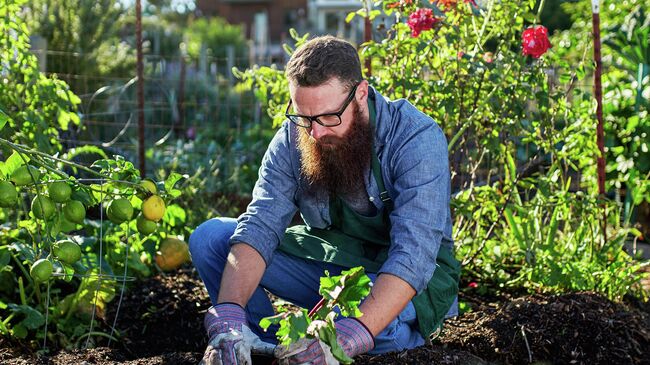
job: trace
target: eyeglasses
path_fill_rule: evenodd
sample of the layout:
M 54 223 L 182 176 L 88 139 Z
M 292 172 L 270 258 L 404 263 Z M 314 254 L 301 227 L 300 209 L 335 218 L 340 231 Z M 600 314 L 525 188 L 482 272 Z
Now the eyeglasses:
M 289 114 L 292 103 L 291 99 L 289 102 L 286 110 L 285 115 L 290 121 L 298 126 L 306 128 L 310 128 L 313 121 L 325 127 L 332 127 L 340 125 L 342 123 L 341 116 L 353 99 L 360 83 L 357 83 L 352 89 L 345 102 L 339 111 L 335 113 L 328 113 L 312 116 Z

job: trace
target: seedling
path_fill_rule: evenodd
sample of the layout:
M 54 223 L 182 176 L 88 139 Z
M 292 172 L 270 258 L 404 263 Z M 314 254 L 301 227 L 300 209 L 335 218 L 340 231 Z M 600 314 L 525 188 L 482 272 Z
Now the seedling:
M 320 287 L 319 292 L 323 297 L 310 312 L 305 309 L 292 312 L 283 311 L 277 315 L 263 318 L 260 322 L 260 326 L 266 330 L 271 324 L 280 324 L 276 335 L 281 345 L 287 346 L 298 341 L 303 338 L 318 339 L 330 346 L 333 356 L 342 363 L 348 364 L 353 362 L 352 358 L 348 357 L 338 344 L 336 336 L 335 319 L 339 314 L 348 317 L 359 318 L 362 314 L 358 307 L 363 299 L 370 293 L 371 281 L 364 271 L 363 267 L 356 267 L 343 272 L 338 276 L 330 277 L 329 272 L 325 271 L 325 277 L 320 278 Z

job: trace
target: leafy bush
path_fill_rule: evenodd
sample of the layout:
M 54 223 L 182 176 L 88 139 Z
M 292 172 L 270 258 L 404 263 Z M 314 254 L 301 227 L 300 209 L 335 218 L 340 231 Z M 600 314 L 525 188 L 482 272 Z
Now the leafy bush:
M 80 119 L 76 112 L 80 99 L 70 91 L 67 84 L 53 77 L 47 77 L 39 72 L 37 58 L 29 52 L 29 35 L 25 30 L 25 24 L 20 15 L 20 7 L 23 1 L 9 1 L 0 8 L 0 16 L 4 20 L 0 25 L 0 58 L 0 124 L 8 123 L 8 128 L 0 129 L 0 137 L 38 148 L 41 152 L 53 154 L 61 150 L 61 145 L 57 138 L 59 129 L 65 131 L 72 125 L 79 125 Z M 4 147 L 0 152 L 6 157 L 12 152 Z
M 191 22 L 185 32 L 185 37 L 187 41 L 187 53 L 193 60 L 199 60 L 203 51 L 207 56 L 219 59 L 225 59 L 228 55 L 227 47 L 232 47 L 234 56 L 241 62 L 246 56 L 246 42 L 243 31 L 241 26 L 229 24 L 225 19 L 218 17 L 213 17 L 208 19 L 202 18 L 197 19 Z
M 119 0 L 105 0 L 99 1 L 83 0 L 59 1 L 31 0 L 25 4 L 22 16 L 31 33 L 41 35 L 47 42 L 48 50 L 55 51 L 47 54 L 47 71 L 58 74 L 67 79 L 73 91 L 80 94 L 94 91 L 103 86 L 97 76 L 128 76 L 135 68 L 135 48 L 120 39 L 120 30 L 135 18 L 127 15 L 127 9 Z M 93 75 L 90 79 L 71 77 L 74 75 Z

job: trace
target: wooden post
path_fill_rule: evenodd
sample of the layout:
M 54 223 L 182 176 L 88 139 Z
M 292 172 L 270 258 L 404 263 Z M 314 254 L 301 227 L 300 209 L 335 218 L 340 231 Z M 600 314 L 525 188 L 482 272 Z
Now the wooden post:
M 137 61 L 137 91 L 138 113 L 138 153 L 140 174 L 143 178 L 145 175 L 145 144 L 144 105 L 144 87 L 143 64 L 142 37 L 142 25 L 141 0 L 136 0 L 136 39 Z
M 592 0 L 592 18 L 594 41 L 594 58 L 596 65 L 594 76 L 594 93 L 596 98 L 597 104 L 596 114 L 597 118 L 597 144 L 600 154 L 597 160 L 598 182 L 599 194 L 601 199 L 605 199 L 605 162 L 603 117 L 602 112 L 602 92 L 601 75 L 602 69 L 601 48 L 600 29 L 599 6 L 599 0 Z M 607 228 L 607 219 L 606 206 L 603 202 L 603 232 L 604 244 L 607 240 L 606 230 Z
M 370 0 L 366 0 L 366 15 L 364 23 L 364 42 L 369 42 L 372 38 L 372 24 L 370 18 L 370 13 L 372 9 L 372 3 Z M 371 58 L 367 57 L 365 61 L 365 66 L 367 73 L 366 77 L 370 77 L 372 74 L 372 69 Z

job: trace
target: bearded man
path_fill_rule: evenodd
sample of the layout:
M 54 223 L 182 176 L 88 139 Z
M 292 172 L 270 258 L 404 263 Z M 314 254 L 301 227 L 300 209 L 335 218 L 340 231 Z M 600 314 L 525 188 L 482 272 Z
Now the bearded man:
M 337 341 L 350 358 L 363 353 L 377 354 L 420 346 L 439 333 L 444 319 L 457 313 L 459 266 L 453 255 L 452 227 L 449 203 L 450 183 L 446 138 L 438 125 L 405 100 L 391 101 L 383 97 L 363 79 L 358 55 L 351 43 L 329 36 L 309 40 L 293 54 L 286 68 L 290 95 L 286 111 L 287 120 L 277 132 L 264 155 L 250 206 L 238 219 L 216 218 L 203 223 L 194 231 L 189 241 L 193 262 L 206 286 L 213 304 L 204 319 L 210 341 L 202 362 L 206 364 L 249 364 L 252 351 L 274 353 L 282 364 L 336 364 L 327 345 L 315 339 L 284 348 L 279 346 L 272 330 L 265 333 L 259 326 L 260 319 L 275 314 L 265 290 L 303 308 L 312 308 L 319 300 L 319 279 L 327 269 L 332 276 L 355 266 L 363 266 L 373 282 L 370 294 L 360 305 L 360 318 L 340 318 L 336 323 Z M 287 227 L 298 210 L 305 224 Z

